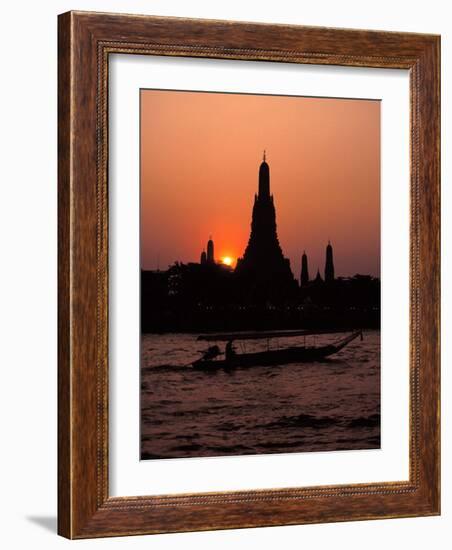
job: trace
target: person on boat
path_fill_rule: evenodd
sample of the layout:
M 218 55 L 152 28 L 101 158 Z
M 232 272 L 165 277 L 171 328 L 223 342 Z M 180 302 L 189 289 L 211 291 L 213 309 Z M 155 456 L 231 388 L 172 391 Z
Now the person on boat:
M 233 341 L 231 340 L 229 340 L 226 345 L 225 350 L 225 357 L 226 361 L 231 362 L 234 358 L 236 354 L 236 353 L 233 346 Z
M 218 346 L 214 345 L 215 346 L 210 346 L 204 353 L 201 360 L 205 361 L 216 358 L 221 352 Z

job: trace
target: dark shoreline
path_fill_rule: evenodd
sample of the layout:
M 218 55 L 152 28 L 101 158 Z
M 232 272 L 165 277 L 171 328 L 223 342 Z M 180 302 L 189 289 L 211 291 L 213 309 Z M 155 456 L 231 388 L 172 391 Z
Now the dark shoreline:
M 232 308 L 216 310 L 211 310 L 193 308 L 187 311 L 148 311 L 146 315 L 142 315 L 141 334 L 189 333 L 256 330 L 289 330 L 293 329 L 344 330 L 365 329 L 380 330 L 380 309 L 357 309 L 345 311 L 341 309 L 312 309 L 308 311 L 295 308 L 285 308 L 268 310 L 264 308 L 253 308 L 245 311 L 241 308 Z

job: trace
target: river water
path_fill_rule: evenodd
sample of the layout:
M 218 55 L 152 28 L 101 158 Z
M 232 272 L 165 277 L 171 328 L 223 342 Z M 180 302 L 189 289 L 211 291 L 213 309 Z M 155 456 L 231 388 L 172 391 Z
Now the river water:
M 365 331 L 363 341 L 356 339 L 341 351 L 324 362 L 281 365 L 207 373 L 193 370 L 189 363 L 198 358 L 207 345 L 196 340 L 196 334 L 143 334 L 141 348 L 141 459 L 220 456 L 252 454 L 343 450 L 375 449 L 380 447 L 380 331 Z M 339 340 L 343 334 L 315 336 L 315 344 L 321 345 Z M 246 352 L 266 349 L 267 343 L 262 341 L 246 342 Z M 284 345 L 303 344 L 303 337 L 285 339 Z M 308 345 L 314 344 L 313 336 L 306 339 Z M 242 352 L 241 345 L 237 342 L 235 346 L 237 352 Z

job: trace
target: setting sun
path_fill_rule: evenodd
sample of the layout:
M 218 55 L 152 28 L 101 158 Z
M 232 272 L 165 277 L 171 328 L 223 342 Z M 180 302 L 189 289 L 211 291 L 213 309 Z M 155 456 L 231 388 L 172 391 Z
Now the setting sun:
M 232 266 L 234 262 L 233 258 L 229 256 L 225 256 L 221 258 L 222 263 L 228 266 Z

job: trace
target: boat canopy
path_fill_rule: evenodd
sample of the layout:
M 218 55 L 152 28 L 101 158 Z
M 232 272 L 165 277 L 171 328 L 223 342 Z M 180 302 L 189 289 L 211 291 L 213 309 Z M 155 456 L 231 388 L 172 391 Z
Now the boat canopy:
M 325 334 L 329 334 L 350 332 L 350 329 L 336 329 L 314 330 L 302 329 L 300 330 L 290 330 L 268 331 L 246 331 L 242 332 L 220 333 L 205 334 L 198 336 L 197 340 L 210 341 L 222 341 L 245 340 L 280 338 Z

